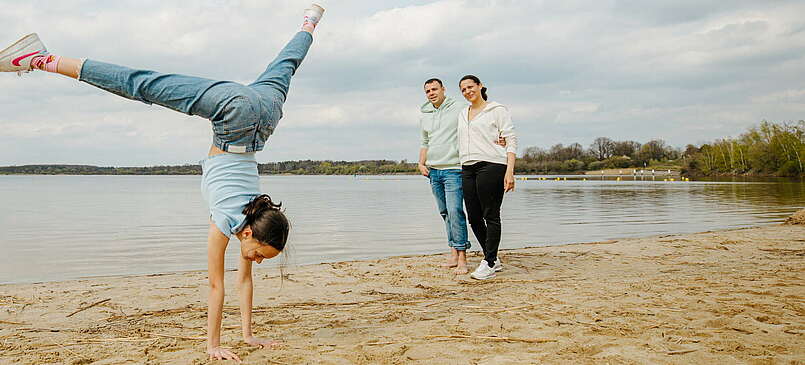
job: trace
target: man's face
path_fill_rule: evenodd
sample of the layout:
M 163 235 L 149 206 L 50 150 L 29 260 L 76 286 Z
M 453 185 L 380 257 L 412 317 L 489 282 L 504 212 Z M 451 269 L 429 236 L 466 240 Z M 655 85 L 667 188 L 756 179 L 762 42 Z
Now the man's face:
M 438 82 L 434 81 L 435 82 L 428 83 L 424 85 L 424 91 L 428 100 L 435 106 L 437 105 L 441 105 L 445 98 L 445 90 L 443 86 Z

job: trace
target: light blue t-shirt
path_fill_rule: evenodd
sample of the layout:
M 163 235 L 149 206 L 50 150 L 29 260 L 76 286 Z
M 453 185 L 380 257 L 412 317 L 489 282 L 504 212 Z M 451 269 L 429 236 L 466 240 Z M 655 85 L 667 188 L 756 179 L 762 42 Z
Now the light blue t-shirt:
M 258 165 L 254 153 L 246 153 L 240 154 L 227 153 L 209 157 L 200 162 L 203 170 L 201 185 L 202 193 L 208 204 L 211 218 L 220 231 L 229 237 L 243 229 L 245 217 L 242 212 L 246 205 L 255 197 L 260 195 Z

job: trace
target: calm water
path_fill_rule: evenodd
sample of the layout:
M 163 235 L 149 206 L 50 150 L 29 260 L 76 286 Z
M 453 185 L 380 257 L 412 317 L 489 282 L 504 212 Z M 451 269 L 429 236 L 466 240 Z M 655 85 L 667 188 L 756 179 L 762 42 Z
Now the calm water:
M 206 242 L 207 212 L 199 191 L 200 176 L 0 176 L 0 249 L 0 283 L 62 280 L 89 276 L 158 273 L 206 269 Z M 548 245 L 670 233 L 680 233 L 740 227 L 778 222 L 805 205 L 805 182 L 664 182 L 652 181 L 518 181 L 518 190 L 504 198 L 502 248 Z M 426 179 L 418 176 L 388 177 L 312 176 L 262 176 L 262 190 L 283 203 L 292 222 L 290 265 L 410 254 L 441 252 L 446 249 L 444 230 Z M 227 266 L 235 269 L 239 246 L 236 241 L 229 247 Z M 479 249 L 472 236 L 473 249 Z

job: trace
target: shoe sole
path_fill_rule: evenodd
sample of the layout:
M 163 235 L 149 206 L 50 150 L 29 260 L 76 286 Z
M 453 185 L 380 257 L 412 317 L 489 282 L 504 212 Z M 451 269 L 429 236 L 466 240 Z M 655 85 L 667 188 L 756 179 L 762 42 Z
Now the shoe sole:
M 477 280 L 485 280 L 492 279 L 496 277 L 496 275 L 494 274 L 484 277 L 476 277 L 475 275 L 471 274 L 470 277 Z
M 325 11 L 325 9 L 319 5 L 314 3 L 314 4 L 311 5 L 311 9 L 319 11 L 322 16 Z

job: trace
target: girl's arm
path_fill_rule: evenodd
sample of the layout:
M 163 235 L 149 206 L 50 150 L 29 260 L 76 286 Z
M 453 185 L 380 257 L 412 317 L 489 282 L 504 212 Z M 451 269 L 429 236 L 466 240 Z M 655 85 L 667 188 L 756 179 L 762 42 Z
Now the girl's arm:
M 252 270 L 252 262 L 241 257 L 239 262 L 238 277 L 240 308 L 242 323 L 242 332 L 244 340 L 248 343 L 253 336 L 251 325 L 253 299 L 253 282 L 251 268 Z
M 253 336 L 252 327 L 253 291 L 252 262 L 241 257 L 238 272 L 238 279 L 240 306 L 242 325 L 242 331 L 244 342 L 254 346 L 264 347 L 278 345 L 278 342 L 267 339 L 258 338 Z
M 224 273 L 225 269 L 224 264 L 225 251 L 230 239 L 220 231 L 215 224 L 211 222 L 208 233 L 208 274 L 210 289 L 208 299 L 208 338 L 207 349 L 210 359 L 219 360 L 233 359 L 240 362 L 239 357 L 228 349 L 224 349 L 220 347 L 220 338 L 222 317 L 224 298 Z

